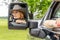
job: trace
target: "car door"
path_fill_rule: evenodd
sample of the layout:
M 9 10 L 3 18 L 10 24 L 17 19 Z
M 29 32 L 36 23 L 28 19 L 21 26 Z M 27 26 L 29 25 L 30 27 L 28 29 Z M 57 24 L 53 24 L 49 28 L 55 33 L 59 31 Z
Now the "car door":
M 56 1 L 52 2 L 52 3 L 46 14 L 43 18 L 40 24 L 40 28 L 41 26 L 43 30 L 42 30 L 38 28 L 34 29 L 30 29 L 30 34 L 33 36 L 41 38 L 45 38 L 47 36 L 45 35 L 49 33 L 47 32 L 46 31 L 42 26 L 44 21 L 49 19 L 52 20 L 52 19 L 55 20 L 55 19 L 60 17 L 58 13 L 59 10 L 58 10 L 60 7 L 60 2 L 57 2 Z M 43 36 L 40 35 L 43 34 Z
M 51 6 L 49 11 L 45 16 L 43 20 L 44 21 L 42 21 L 40 26 L 42 26 L 45 20 L 57 20 L 55 19 L 60 18 L 60 2 L 55 1 L 53 5 L 52 3 L 52 6 Z M 52 30 L 46 29 L 45 28 L 43 25 L 44 28 L 41 29 L 47 30 L 51 32 L 52 32 Z M 47 32 L 46 32 L 47 34 L 49 33 Z

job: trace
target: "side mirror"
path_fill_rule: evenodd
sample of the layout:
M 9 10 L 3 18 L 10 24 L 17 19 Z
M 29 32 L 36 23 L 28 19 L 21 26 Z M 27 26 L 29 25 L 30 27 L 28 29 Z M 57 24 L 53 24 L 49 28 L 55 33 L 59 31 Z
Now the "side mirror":
M 34 29 L 30 29 L 29 34 L 30 32 L 30 35 L 35 37 L 42 38 L 42 39 L 46 37 L 47 35 L 42 29 L 36 28 Z
M 26 3 L 11 3 L 9 7 L 9 13 L 8 17 L 9 15 L 8 22 L 8 28 L 11 29 L 26 29 L 28 26 L 28 8 Z M 19 13 L 18 14 L 18 12 L 19 12 Z
M 28 24 L 29 28 L 34 29 L 34 28 L 38 28 L 38 21 L 36 20 L 29 20 Z

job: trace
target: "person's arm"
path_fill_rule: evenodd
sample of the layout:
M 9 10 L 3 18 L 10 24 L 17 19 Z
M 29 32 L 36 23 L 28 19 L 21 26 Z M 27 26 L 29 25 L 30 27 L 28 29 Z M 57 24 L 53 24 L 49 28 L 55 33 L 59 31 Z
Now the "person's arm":
M 56 22 L 55 20 L 47 20 L 45 21 L 44 21 L 43 25 L 47 27 L 48 28 L 52 28 L 56 27 L 55 21 Z
M 16 23 L 26 23 L 26 21 L 24 20 L 16 20 Z

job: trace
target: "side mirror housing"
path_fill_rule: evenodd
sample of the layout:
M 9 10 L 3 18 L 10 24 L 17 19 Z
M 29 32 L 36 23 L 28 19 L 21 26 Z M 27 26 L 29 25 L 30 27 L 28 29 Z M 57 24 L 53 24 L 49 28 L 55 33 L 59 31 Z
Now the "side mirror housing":
M 28 8 L 26 3 L 12 3 L 9 5 L 9 15 L 8 16 L 10 17 L 8 18 L 8 27 L 9 29 L 25 29 L 28 28 Z M 26 23 L 16 23 L 15 21 L 16 21 L 17 19 L 14 18 L 13 14 L 12 14 L 12 11 L 13 9 L 16 11 L 16 10 L 19 10 L 19 13 L 20 11 L 23 13 L 24 16 L 24 21 L 26 21 Z M 18 6 L 15 5 L 18 5 Z M 18 7 L 18 6 L 20 6 Z M 18 8 L 18 9 L 17 9 Z M 22 11 L 23 11 L 23 12 Z M 20 20 L 20 19 L 19 19 Z
M 34 28 L 38 28 L 38 21 L 34 20 L 29 20 L 28 24 L 29 28 L 34 29 Z
M 42 38 L 42 39 L 46 37 L 47 35 L 42 29 L 36 28 L 34 29 L 30 29 L 29 34 L 30 32 L 30 35 L 35 37 Z

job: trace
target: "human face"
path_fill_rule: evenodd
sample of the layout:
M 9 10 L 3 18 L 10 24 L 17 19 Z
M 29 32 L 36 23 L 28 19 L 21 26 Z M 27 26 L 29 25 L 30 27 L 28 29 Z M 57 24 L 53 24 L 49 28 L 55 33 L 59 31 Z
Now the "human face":
M 14 10 L 12 13 L 12 15 L 13 15 L 15 19 L 20 18 L 20 19 L 24 18 L 24 14 L 22 12 Z

